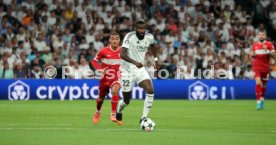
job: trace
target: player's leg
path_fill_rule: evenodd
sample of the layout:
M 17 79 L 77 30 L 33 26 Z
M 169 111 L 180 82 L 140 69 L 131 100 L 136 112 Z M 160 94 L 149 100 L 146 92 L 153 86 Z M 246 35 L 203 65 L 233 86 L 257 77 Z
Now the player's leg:
M 105 97 L 109 92 L 109 86 L 105 85 L 104 81 L 103 83 L 100 83 L 99 88 L 99 96 L 96 100 L 96 110 L 97 112 L 101 112 L 102 106 L 104 102 L 105 98 Z
M 132 91 L 128 91 L 130 92 L 123 92 L 123 99 L 119 101 L 119 103 L 116 111 L 117 113 L 121 113 L 127 105 L 129 105 L 131 97 Z
M 267 81 L 263 81 L 262 91 L 262 95 L 260 99 L 261 101 L 261 109 L 264 109 L 264 102 L 266 90 L 266 87 Z
M 105 98 L 105 97 L 109 92 L 109 87 L 107 86 L 101 81 L 99 87 L 99 96 L 96 100 L 96 111 L 94 115 L 93 120 L 94 124 L 97 124 L 99 121 L 102 109 L 102 106 L 104 102 Z
M 119 82 L 114 82 L 111 86 L 112 97 L 111 100 L 111 113 L 110 120 L 114 122 L 116 121 L 115 112 L 116 114 L 116 109 L 118 104 L 119 96 L 120 85 Z
M 129 105 L 131 97 L 132 91 L 128 91 L 130 92 L 123 92 L 123 99 L 119 101 L 119 103 L 117 107 L 116 114 L 116 118 L 118 125 L 122 125 L 122 112 L 127 105 Z
M 263 73 L 262 75 L 261 73 L 262 87 L 262 95 L 260 99 L 261 99 L 261 109 L 264 109 L 264 101 L 266 90 L 266 85 L 268 80 L 269 74 L 270 73 Z
M 123 99 L 119 101 L 116 112 L 116 118 L 118 125 L 122 125 L 122 120 L 123 120 L 122 116 L 122 112 L 127 105 L 129 105 L 132 92 L 133 91 L 128 91 L 130 92 L 123 92 Z
M 140 72 L 138 77 L 140 78 L 137 78 L 139 86 L 145 90 L 146 94 L 144 102 L 143 114 L 140 121 L 142 121 L 142 119 L 147 118 L 150 111 L 151 110 L 154 98 L 154 90 L 152 82 L 150 77 L 147 72 L 144 68 L 141 68 L 140 71 L 142 72 Z
M 102 94 L 101 97 L 99 94 L 99 96 L 96 100 L 96 112 L 100 113 L 102 108 L 102 106 L 105 98 Z
M 122 112 L 127 105 L 129 105 L 131 97 L 132 91 L 131 91 L 135 83 L 135 79 L 134 81 L 132 76 L 124 77 L 123 75 L 120 80 L 120 84 L 122 85 L 123 97 L 123 99 L 119 101 L 116 112 L 116 118 L 118 125 L 122 125 Z
M 146 94 L 144 102 L 143 114 L 142 115 L 141 120 L 148 117 L 148 115 L 152 107 L 153 102 L 154 98 L 154 91 L 153 86 L 151 80 L 147 79 L 148 80 L 143 80 L 143 81 L 139 83 L 139 86 L 145 90 Z
M 255 72 L 255 76 L 256 86 L 256 95 L 257 103 L 256 108 L 257 110 L 261 110 L 261 100 L 262 92 L 263 84 L 261 78 L 261 74 L 259 72 Z

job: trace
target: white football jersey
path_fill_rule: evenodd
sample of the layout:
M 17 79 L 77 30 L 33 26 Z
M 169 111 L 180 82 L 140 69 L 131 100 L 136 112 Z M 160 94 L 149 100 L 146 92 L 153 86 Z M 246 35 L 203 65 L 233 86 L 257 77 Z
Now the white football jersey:
M 127 33 L 123 40 L 123 42 L 122 47 L 127 48 L 127 53 L 130 58 L 134 60 L 143 64 L 144 64 L 145 56 L 146 52 L 147 52 L 150 45 L 154 43 L 154 37 L 152 34 L 148 33 L 146 33 L 143 40 L 139 40 L 136 35 L 136 32 L 134 31 Z M 135 69 L 137 69 L 137 68 L 134 64 L 124 61 L 123 62 L 120 68 L 127 71 Z

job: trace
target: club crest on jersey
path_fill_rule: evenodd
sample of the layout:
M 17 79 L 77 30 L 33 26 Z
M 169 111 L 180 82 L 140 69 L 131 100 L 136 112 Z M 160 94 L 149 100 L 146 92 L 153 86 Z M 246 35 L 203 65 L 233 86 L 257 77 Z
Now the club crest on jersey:
M 136 48 L 139 52 L 145 52 L 147 50 L 146 47 L 140 46 L 142 45 L 137 45 Z

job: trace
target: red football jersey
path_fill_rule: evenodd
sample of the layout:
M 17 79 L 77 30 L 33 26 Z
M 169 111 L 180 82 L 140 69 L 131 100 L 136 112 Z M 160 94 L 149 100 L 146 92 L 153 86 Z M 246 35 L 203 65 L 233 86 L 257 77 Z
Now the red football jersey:
M 272 43 L 268 41 L 265 41 L 263 44 L 259 42 L 253 44 L 252 49 L 256 54 L 256 57 L 253 58 L 253 71 L 265 72 L 269 72 L 270 70 L 270 57 L 269 53 L 274 52 L 275 52 L 275 49 Z
M 96 65 L 92 65 L 97 68 L 95 69 L 105 69 L 103 68 L 110 69 L 115 69 L 113 70 L 118 71 L 121 63 L 122 63 L 122 58 L 121 60 L 120 55 L 121 47 L 120 47 L 115 51 L 110 48 L 112 46 L 107 46 L 103 48 L 99 50 L 99 51 L 94 58 L 94 60 L 92 61 L 101 61 L 101 66 L 98 65 L 94 66 Z M 93 62 L 91 63 L 95 64 Z

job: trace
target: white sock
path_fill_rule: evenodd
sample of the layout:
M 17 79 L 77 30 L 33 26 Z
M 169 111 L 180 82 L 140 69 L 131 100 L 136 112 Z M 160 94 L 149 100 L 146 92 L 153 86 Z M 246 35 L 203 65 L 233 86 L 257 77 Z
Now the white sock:
M 120 100 L 117 107 L 117 112 L 119 113 L 123 112 L 121 111 L 129 104 L 127 104 L 122 100 Z
M 142 118 L 145 117 L 147 117 L 152 106 L 153 101 L 154 97 L 154 94 L 146 94 L 145 100 L 144 101 L 144 105 Z

